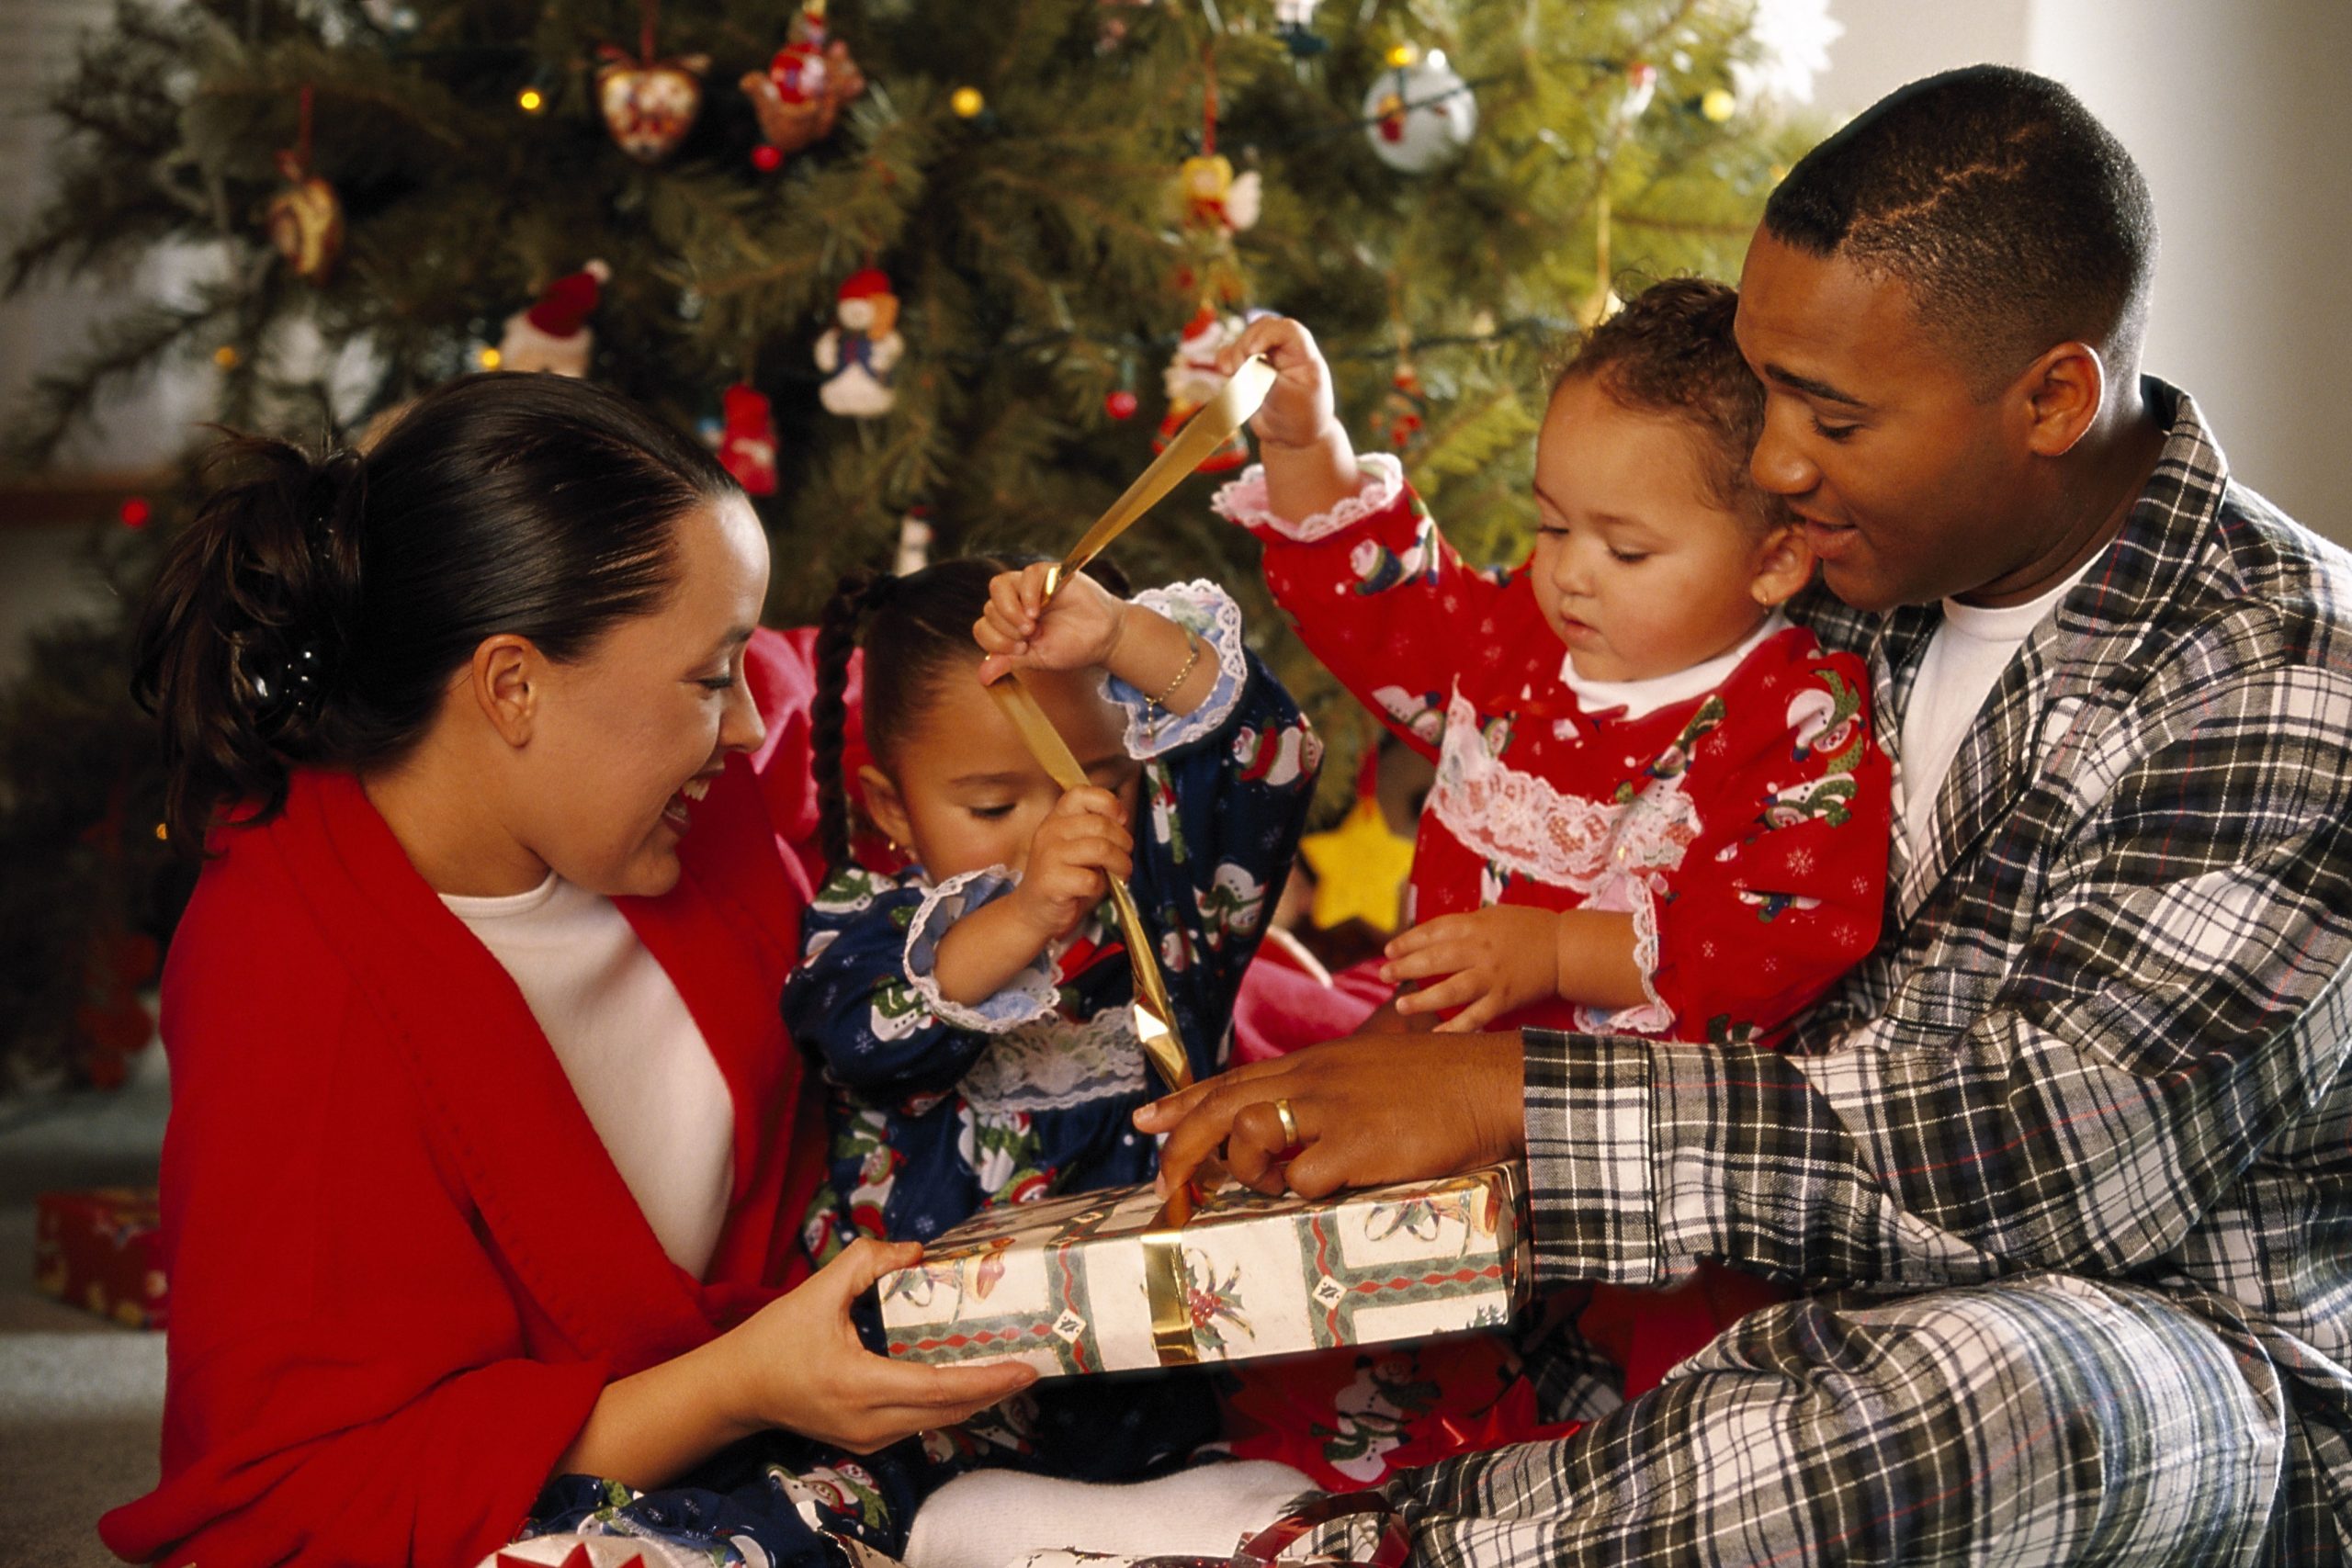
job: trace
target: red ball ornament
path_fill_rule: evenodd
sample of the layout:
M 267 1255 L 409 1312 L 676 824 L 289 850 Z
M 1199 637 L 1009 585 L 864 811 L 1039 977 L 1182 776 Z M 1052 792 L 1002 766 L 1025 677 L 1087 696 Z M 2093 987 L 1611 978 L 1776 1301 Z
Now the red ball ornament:
M 122 501 L 119 510 L 119 517 L 122 525 L 132 530 L 143 529 L 152 519 L 152 508 L 144 497 L 133 496 Z
M 772 173 L 781 166 L 785 156 L 782 150 L 772 144 L 764 142 L 753 148 L 751 153 L 751 160 L 755 169 L 763 173 Z
M 1132 417 L 1138 410 L 1140 400 L 1133 391 L 1122 389 L 1110 392 L 1103 400 L 1106 412 L 1114 420 L 1124 421 Z

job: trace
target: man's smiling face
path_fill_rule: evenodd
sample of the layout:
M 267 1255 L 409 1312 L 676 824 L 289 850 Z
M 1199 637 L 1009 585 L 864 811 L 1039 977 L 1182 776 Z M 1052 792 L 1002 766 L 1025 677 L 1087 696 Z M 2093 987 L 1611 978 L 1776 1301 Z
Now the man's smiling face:
M 1829 587 L 1845 602 L 1868 612 L 1971 593 L 2024 565 L 2035 551 L 2034 503 L 2027 481 L 2030 459 L 2014 387 L 1980 398 L 1966 367 L 1921 324 L 1902 282 L 1865 272 L 1841 256 L 1820 257 L 1787 245 L 1759 228 L 1747 254 L 1735 331 L 1743 355 L 1767 389 L 1766 420 L 1750 467 L 1758 487 L 1784 498 L 1801 518 Z

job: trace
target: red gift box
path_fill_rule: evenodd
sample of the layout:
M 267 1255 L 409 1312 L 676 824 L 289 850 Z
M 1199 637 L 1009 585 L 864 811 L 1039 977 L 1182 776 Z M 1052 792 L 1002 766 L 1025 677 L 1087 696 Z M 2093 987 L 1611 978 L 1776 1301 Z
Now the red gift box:
M 130 1326 L 160 1329 L 166 1326 L 168 1294 L 161 1251 L 157 1195 L 155 1189 L 111 1188 L 83 1191 L 42 1194 L 37 1201 L 35 1285 L 43 1292 Z

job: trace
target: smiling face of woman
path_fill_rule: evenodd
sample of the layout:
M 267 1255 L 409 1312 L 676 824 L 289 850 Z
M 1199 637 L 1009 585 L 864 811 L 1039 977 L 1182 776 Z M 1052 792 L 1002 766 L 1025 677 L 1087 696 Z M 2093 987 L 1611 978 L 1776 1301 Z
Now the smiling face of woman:
M 568 663 L 539 660 L 530 675 L 530 723 L 503 783 L 502 813 L 516 842 L 566 880 L 607 896 L 655 896 L 668 891 L 679 878 L 678 845 L 693 829 L 695 809 L 730 752 L 755 749 L 764 733 L 743 677 L 744 652 L 765 595 L 769 567 L 767 542 L 747 502 L 729 495 L 694 508 L 676 521 L 672 539 L 677 582 L 658 610 L 621 621 L 582 658 Z

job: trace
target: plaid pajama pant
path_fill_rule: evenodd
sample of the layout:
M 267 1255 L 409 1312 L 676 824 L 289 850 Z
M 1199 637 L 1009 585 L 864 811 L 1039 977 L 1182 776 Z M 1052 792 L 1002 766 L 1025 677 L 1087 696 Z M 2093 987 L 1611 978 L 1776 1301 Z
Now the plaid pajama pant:
M 1445 1568 L 1521 1564 L 1772 1564 L 1931 1562 L 2220 1564 L 2260 1562 L 2287 1448 L 2280 1393 L 2266 1365 L 2246 1366 L 2209 1325 L 2154 1292 L 2046 1274 L 1897 1299 L 1808 1299 L 1754 1313 L 1648 1395 L 1605 1416 L 1566 1440 L 1464 1457 L 1418 1473 L 1392 1488 L 1411 1523 L 1418 1561 Z

